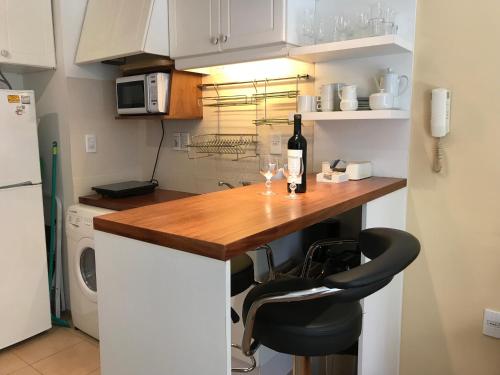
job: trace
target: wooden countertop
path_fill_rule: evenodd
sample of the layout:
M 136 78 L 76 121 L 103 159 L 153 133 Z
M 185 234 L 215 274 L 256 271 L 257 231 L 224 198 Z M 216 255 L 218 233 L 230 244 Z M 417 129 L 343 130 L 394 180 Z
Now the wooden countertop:
M 302 195 L 296 200 L 287 199 L 285 181 L 273 181 L 273 190 L 279 194 L 269 197 L 259 194 L 264 188 L 264 184 L 260 184 L 196 196 L 188 198 L 106 215 L 94 218 L 94 229 L 106 232 L 221 260 L 226 260 L 264 244 L 304 228 L 405 187 L 406 179 L 373 177 L 368 179 L 337 184 L 317 183 L 312 175 L 308 177 L 308 192 Z
M 104 197 L 100 194 L 96 194 L 79 197 L 79 203 L 102 208 L 118 211 L 120 211 L 161 203 L 193 196 L 197 195 L 195 194 L 171 190 L 155 189 L 153 193 L 121 198 L 114 198 Z

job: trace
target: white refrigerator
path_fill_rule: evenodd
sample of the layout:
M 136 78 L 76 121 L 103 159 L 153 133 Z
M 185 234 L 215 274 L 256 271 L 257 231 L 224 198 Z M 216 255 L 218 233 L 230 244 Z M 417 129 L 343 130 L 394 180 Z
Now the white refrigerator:
M 43 212 L 41 179 L 34 95 L 33 91 L 0 90 L 0 349 L 6 347 L 49 329 L 51 325 Z

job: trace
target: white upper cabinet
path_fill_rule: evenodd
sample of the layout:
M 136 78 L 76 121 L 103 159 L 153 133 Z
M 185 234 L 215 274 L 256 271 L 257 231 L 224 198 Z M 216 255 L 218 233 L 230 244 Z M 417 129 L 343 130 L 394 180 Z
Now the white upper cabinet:
M 168 17 L 168 0 L 89 0 L 81 33 L 75 63 L 88 63 L 107 60 L 144 53 L 148 53 L 169 56 Z
M 171 55 L 176 61 L 176 66 L 180 69 L 193 68 L 211 65 L 217 65 L 262 58 L 277 57 L 286 53 L 285 46 L 290 45 L 297 45 L 297 19 L 301 14 L 300 10 L 315 4 L 313 0 L 170 0 L 169 10 L 170 20 Z
M 286 42 L 285 27 L 285 0 L 221 0 L 221 15 L 220 19 L 221 29 L 221 34 L 220 39 L 222 49 L 226 50 L 266 45 L 282 42 Z
M 220 0 L 170 0 L 169 5 L 170 38 L 171 56 L 173 58 L 180 56 L 189 56 L 213 53 L 219 51 L 220 47 L 219 39 L 220 31 L 219 17 L 220 11 Z
M 55 68 L 56 64 L 55 55 L 51 0 L 0 0 L 0 64 L 16 65 L 37 68 Z

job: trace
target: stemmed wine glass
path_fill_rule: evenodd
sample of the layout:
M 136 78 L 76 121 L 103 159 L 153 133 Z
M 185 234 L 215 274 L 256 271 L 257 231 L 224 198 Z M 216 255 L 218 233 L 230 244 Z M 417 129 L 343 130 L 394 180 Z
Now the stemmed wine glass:
M 261 193 L 263 195 L 270 196 L 275 194 L 271 189 L 271 178 L 277 173 L 278 167 L 278 160 L 274 157 L 270 155 L 264 155 L 260 157 L 260 172 L 266 179 L 265 185 L 267 190 Z
M 302 176 L 304 171 L 304 166 L 303 162 L 302 157 L 290 157 L 287 161 L 283 166 L 283 172 L 286 178 L 288 183 L 289 183 L 290 193 L 287 197 L 290 199 L 296 199 L 297 195 L 295 191 L 297 187 L 297 182 L 301 181 Z

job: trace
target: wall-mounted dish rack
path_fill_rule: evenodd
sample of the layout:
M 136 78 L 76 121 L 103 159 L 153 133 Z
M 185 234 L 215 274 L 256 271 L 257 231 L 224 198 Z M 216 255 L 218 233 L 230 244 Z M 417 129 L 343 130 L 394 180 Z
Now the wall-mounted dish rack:
M 193 159 L 203 158 L 218 155 L 232 155 L 234 161 L 258 156 L 258 136 L 257 127 L 263 125 L 281 125 L 290 123 L 288 118 L 279 118 L 270 116 L 268 110 L 268 100 L 279 99 L 294 99 L 293 105 L 297 106 L 297 98 L 299 94 L 299 80 L 307 80 L 311 78 L 308 74 L 268 79 L 218 83 L 208 83 L 199 85 L 200 89 L 213 89 L 216 95 L 204 95 L 199 98 L 200 104 L 206 107 L 217 107 L 217 127 L 220 132 L 220 118 L 223 108 L 230 107 L 255 106 L 255 119 L 251 122 L 256 126 L 254 134 L 237 134 L 219 133 L 197 135 L 193 136 L 188 147 L 188 158 Z M 245 95 L 221 95 L 220 90 L 231 86 L 244 86 L 252 85 L 256 92 Z M 295 81 L 295 90 L 270 91 L 269 88 L 273 82 Z M 261 103 L 264 107 L 264 117 L 260 118 L 258 114 L 258 107 Z
M 235 161 L 245 158 L 257 156 L 257 134 L 230 134 L 216 133 L 214 134 L 206 134 L 194 136 L 192 137 L 191 142 L 188 146 L 188 155 L 190 159 L 194 159 L 213 156 L 214 155 L 235 155 Z

